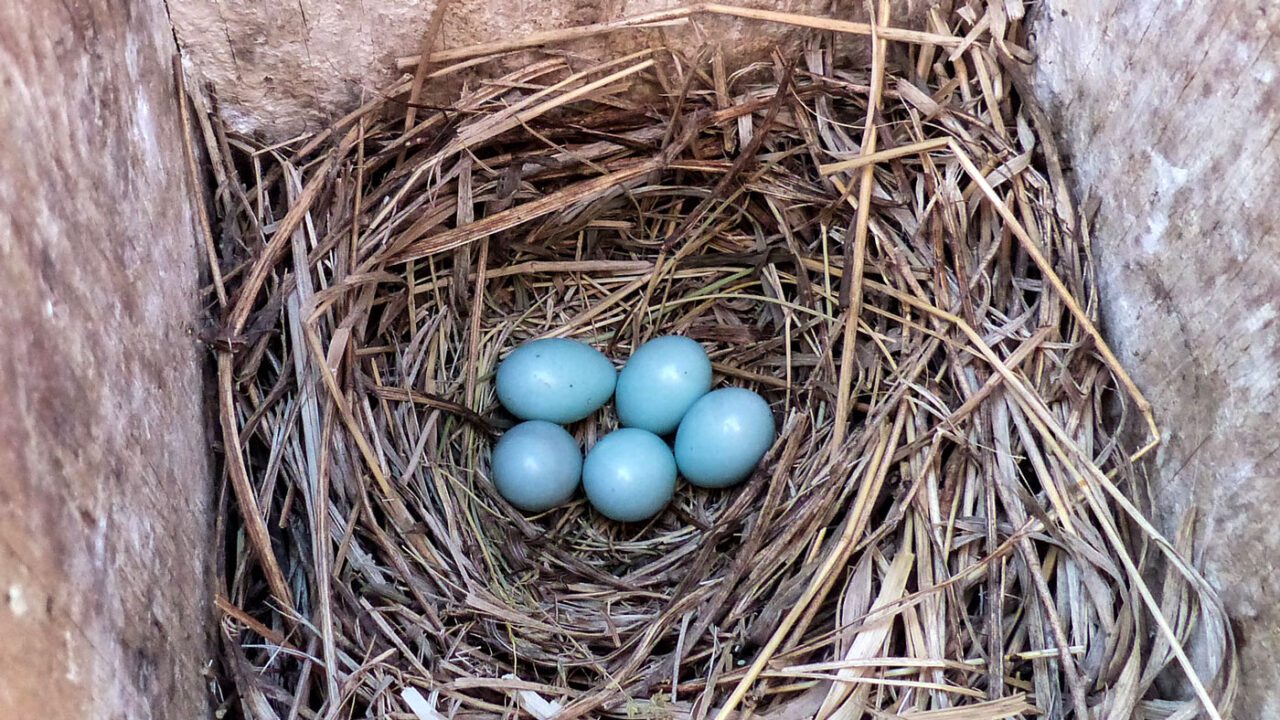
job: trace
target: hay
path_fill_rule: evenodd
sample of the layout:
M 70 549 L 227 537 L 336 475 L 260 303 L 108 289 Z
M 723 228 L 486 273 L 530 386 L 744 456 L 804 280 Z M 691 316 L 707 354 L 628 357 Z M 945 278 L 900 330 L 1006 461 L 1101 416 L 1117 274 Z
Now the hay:
M 1149 408 L 1098 334 L 1088 232 L 1068 193 L 1051 136 L 1025 88 L 1021 1 L 931 11 L 927 31 L 892 29 L 885 3 L 875 26 L 707 5 L 537 38 L 537 44 L 721 13 L 811 28 L 800 51 L 730 73 L 718 52 L 687 59 L 661 46 L 594 66 L 555 49 L 538 51 L 515 73 L 470 87 L 447 109 L 406 102 L 424 82 L 535 42 L 425 53 L 435 62 L 322 132 L 271 148 L 227 133 L 210 113 L 198 113 L 216 192 L 208 238 L 226 483 L 220 500 L 217 605 L 222 617 L 222 709 L 256 718 L 604 717 L 791 718 L 1221 717 L 1234 695 L 1234 642 L 1217 598 L 1187 562 L 1189 528 L 1170 544 L 1146 520 L 1137 460 L 1159 442 Z M 782 424 L 782 437 L 748 484 L 727 492 L 681 487 L 671 508 L 643 527 L 608 523 L 581 502 L 528 519 L 497 498 L 485 473 L 493 437 L 512 421 L 495 403 L 491 375 L 503 353 L 529 337 L 576 336 L 620 360 L 645 339 L 664 332 L 692 336 L 709 348 L 720 378 L 762 392 Z M 571 428 L 587 448 L 616 422 L 606 410 Z M 1196 633 L 1202 639 L 1199 676 L 1182 647 Z M 846 39 L 870 34 L 870 63 Z M 656 97 L 627 92 L 644 83 L 660 88 Z M 1146 433 L 1149 441 L 1131 453 L 1125 440 Z

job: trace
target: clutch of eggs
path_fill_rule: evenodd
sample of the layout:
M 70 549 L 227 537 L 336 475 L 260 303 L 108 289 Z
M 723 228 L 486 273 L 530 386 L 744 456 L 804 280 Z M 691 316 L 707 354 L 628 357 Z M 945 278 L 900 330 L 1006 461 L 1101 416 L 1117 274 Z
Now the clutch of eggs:
M 522 343 L 501 362 L 496 377 L 498 399 L 514 415 L 524 421 L 505 433 L 494 448 L 491 463 L 495 487 L 514 506 L 527 512 L 542 512 L 570 500 L 581 481 L 588 500 L 602 515 L 621 522 L 637 522 L 657 515 L 673 498 L 678 474 L 701 488 L 726 488 L 747 479 L 777 437 L 768 402 L 752 391 L 733 387 L 711 391 L 712 366 L 700 343 L 682 336 L 662 336 L 638 346 L 619 374 L 605 355 L 585 343 L 557 338 Z M 559 425 L 579 421 L 604 405 L 615 392 L 618 418 L 623 427 L 601 438 L 584 458 L 573 437 Z M 674 450 L 661 436 L 674 434 Z

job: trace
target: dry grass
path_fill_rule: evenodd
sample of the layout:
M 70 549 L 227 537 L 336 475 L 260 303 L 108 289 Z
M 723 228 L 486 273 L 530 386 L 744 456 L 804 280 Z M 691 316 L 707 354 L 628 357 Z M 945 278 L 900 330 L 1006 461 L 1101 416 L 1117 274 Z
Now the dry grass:
M 201 107 L 199 135 L 210 151 L 217 220 L 208 224 L 225 473 L 217 605 L 223 617 L 224 708 L 251 718 L 624 717 L 717 718 L 1220 718 L 1234 695 L 1234 644 L 1217 598 L 1184 560 L 1189 534 L 1167 542 L 1147 523 L 1133 462 L 1159 442 L 1149 408 L 1098 335 L 1088 232 L 1068 193 L 1050 133 L 1025 91 L 1020 1 L 934 10 L 924 31 L 893 30 L 884 2 L 876 26 L 707 5 L 540 38 L 540 43 L 725 13 L 813 28 L 801 51 L 731 73 L 717 54 L 686 59 L 662 47 L 589 67 L 572 56 L 542 50 L 517 72 L 469 88 L 450 109 L 419 108 L 405 99 L 458 64 L 415 74 L 322 133 L 272 148 L 230 135 Z M 709 492 L 683 486 L 670 509 L 643 527 L 608 523 L 581 503 L 527 519 L 497 498 L 487 477 L 489 446 L 510 419 L 495 404 L 491 375 L 502 355 L 522 340 L 553 335 L 578 337 L 621 359 L 647 337 L 684 333 L 708 347 L 722 379 L 759 390 L 771 403 L 784 432 L 757 474 L 738 490 Z M 422 50 L 432 61 L 468 63 L 530 43 L 432 53 L 429 37 Z M 587 447 L 615 423 L 605 410 L 571 428 Z M 845 33 L 871 35 L 871 61 L 832 50 Z M 1197 632 L 1204 640 L 1201 677 L 1193 673 L 1181 646 Z M 644 82 L 661 88 L 656 102 L 627 91 Z M 1191 679 L 1191 700 L 1169 690 L 1175 678 Z M 1146 432 L 1150 442 L 1132 451 L 1125 440 Z

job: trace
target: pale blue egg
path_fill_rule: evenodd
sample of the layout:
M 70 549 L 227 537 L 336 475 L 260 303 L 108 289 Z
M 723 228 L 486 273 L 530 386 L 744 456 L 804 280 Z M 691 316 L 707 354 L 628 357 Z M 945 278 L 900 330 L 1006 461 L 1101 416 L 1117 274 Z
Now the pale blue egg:
M 622 428 L 602 437 L 588 453 L 583 468 L 583 487 L 589 501 L 602 515 L 621 522 L 635 522 L 653 517 L 670 502 L 676 487 L 677 468 L 672 452 L 664 441 L 653 433 L 638 428 Z
M 501 404 L 516 417 L 526 420 L 543 420 L 564 425 L 583 419 L 607 402 L 613 394 L 617 373 L 611 362 L 595 348 L 580 342 L 566 339 L 550 338 L 523 343 L 512 352 L 499 365 L 496 376 L 496 391 Z
M 494 446 L 491 457 L 491 477 L 500 494 L 514 506 L 527 512 L 542 512 L 568 501 L 577 489 L 582 472 L 582 454 L 573 436 L 561 426 L 545 421 L 535 420 L 521 423 L 506 431 Z
M 676 429 L 687 410 L 711 388 L 712 366 L 702 346 L 690 338 L 679 336 L 663 336 L 644 343 L 632 355 L 620 373 L 617 381 L 616 402 L 619 420 L 623 426 L 641 428 L 662 436 Z
M 773 415 L 766 401 L 757 394 L 746 389 L 730 387 L 712 391 L 695 402 L 685 415 L 678 429 L 675 442 L 675 457 L 681 474 L 692 484 L 707 488 L 720 488 L 734 485 L 749 476 L 772 444 L 776 435 Z

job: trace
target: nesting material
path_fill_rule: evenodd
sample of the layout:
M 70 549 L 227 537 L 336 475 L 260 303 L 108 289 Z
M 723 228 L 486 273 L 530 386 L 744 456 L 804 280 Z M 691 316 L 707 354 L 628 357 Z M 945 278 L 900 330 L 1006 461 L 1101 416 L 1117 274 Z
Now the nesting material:
M 653 49 L 597 64 L 545 47 L 509 75 L 469 85 L 449 108 L 407 102 L 423 84 L 521 44 L 456 51 L 387 91 L 325 131 L 271 148 L 227 132 L 200 113 L 217 192 L 209 241 L 224 474 L 216 604 L 222 615 L 220 702 L 250 718 L 632 717 L 797 718 L 1221 717 L 1234 693 L 1234 645 L 1217 598 L 1185 560 L 1189 534 L 1165 541 L 1146 520 L 1137 460 L 1159 442 L 1149 408 L 1098 334 L 1088 231 L 1070 196 L 1045 120 L 1026 94 L 1021 0 L 931 10 L 926 28 L 893 29 L 886 2 L 872 25 L 703 5 L 629 23 L 638 27 L 728 13 L 807 28 L 797 49 L 734 71 L 713 51 L 687 58 L 667 50 L 653 31 Z M 709 491 L 682 484 L 669 508 L 647 524 L 614 524 L 578 501 L 529 517 L 499 499 L 488 474 L 494 438 L 512 422 L 495 401 L 493 370 L 507 351 L 531 337 L 576 337 L 619 359 L 659 334 L 689 335 L 709 349 L 719 385 L 751 387 L 770 402 L 782 434 L 757 472 L 739 488 Z M 608 409 L 570 427 L 585 448 L 617 425 Z M 1194 634 L 1202 639 L 1195 674 L 1182 644 Z M 565 32 L 578 38 L 628 23 Z

